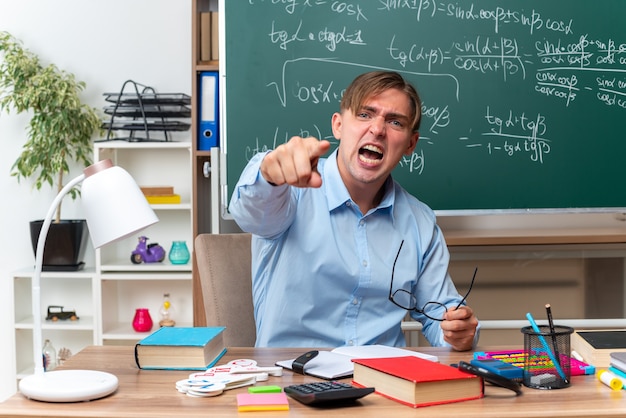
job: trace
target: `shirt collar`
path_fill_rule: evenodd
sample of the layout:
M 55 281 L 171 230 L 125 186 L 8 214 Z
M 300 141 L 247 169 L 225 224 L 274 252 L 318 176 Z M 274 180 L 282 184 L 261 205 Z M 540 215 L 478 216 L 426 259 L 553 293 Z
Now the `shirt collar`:
M 326 191 L 328 204 L 328 210 L 331 211 L 341 206 L 347 202 L 352 200 L 342 180 L 338 170 L 337 159 L 337 149 L 327 159 L 324 164 L 322 176 Z M 391 212 L 395 198 L 395 189 L 393 179 L 389 176 L 384 185 L 385 191 L 382 201 L 374 210 L 387 209 Z

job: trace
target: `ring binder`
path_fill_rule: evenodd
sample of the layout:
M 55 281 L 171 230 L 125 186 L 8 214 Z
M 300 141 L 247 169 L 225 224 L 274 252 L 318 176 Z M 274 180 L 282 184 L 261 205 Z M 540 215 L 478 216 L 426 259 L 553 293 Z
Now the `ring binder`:
M 198 150 L 209 150 L 213 147 L 217 147 L 219 142 L 218 121 L 218 100 L 219 96 L 218 87 L 218 73 L 214 71 L 208 71 L 200 73 L 200 86 L 199 105 L 200 115 L 198 127 L 199 127 L 198 138 Z

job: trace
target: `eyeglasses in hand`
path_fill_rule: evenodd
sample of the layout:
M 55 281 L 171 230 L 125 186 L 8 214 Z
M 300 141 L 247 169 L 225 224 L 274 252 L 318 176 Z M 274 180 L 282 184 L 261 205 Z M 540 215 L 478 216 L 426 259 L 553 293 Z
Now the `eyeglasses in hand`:
M 448 309 L 443 303 L 432 301 L 425 303 L 421 310 L 417 306 L 417 301 L 414 295 L 410 292 L 404 289 L 398 289 L 392 293 L 393 289 L 393 282 L 396 263 L 400 254 L 404 241 L 403 240 L 393 263 L 389 293 L 389 300 L 397 306 L 409 311 L 415 311 L 423 315 L 432 320 L 439 321 L 444 321 L 443 316 Z M 459 308 L 465 301 L 471 291 L 477 272 L 477 268 L 476 266 L 468 291 L 456 307 L 455 310 Z

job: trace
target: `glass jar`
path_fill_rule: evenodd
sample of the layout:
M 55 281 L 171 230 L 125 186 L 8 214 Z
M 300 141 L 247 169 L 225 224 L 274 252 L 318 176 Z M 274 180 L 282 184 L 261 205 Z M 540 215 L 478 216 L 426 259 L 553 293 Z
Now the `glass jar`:
M 138 332 L 147 332 L 151 330 L 153 325 L 152 319 L 147 308 L 137 308 L 133 320 L 132 325 L 134 330 Z
M 171 248 L 169 252 L 169 259 L 172 264 L 187 264 L 190 258 L 190 253 L 188 249 L 185 241 L 173 241 Z
M 44 371 L 50 371 L 54 369 L 57 365 L 57 355 L 56 350 L 49 339 L 46 339 L 43 348 Z

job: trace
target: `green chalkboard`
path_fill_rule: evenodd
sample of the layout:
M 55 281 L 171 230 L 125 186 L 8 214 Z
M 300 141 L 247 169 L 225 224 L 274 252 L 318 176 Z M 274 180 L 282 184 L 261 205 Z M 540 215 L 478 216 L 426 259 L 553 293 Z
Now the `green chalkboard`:
M 330 125 L 331 114 L 337 110 L 343 90 L 357 74 L 374 69 L 398 70 L 415 84 L 423 100 L 423 117 L 417 149 L 394 171 L 394 177 L 413 194 L 436 210 L 482 210 L 588 208 L 626 208 L 626 34 L 624 23 L 626 0 L 552 0 L 410 1 L 240 0 L 221 2 L 225 23 L 225 58 L 223 68 L 225 95 L 222 146 L 226 156 L 227 175 L 222 181 L 230 193 L 248 159 L 257 151 L 273 148 L 295 135 L 311 135 L 333 141 Z

